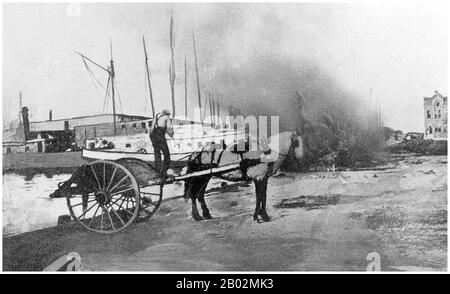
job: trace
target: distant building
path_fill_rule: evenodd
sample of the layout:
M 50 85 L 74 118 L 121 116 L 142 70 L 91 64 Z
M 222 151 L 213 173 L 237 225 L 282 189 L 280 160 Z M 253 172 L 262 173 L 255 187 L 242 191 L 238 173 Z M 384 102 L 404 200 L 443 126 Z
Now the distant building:
M 424 97 L 424 112 L 425 118 L 424 122 L 425 132 L 425 138 L 437 140 L 442 139 L 447 139 L 447 112 L 448 106 L 447 97 L 442 96 L 436 89 L 433 96 L 429 97 Z
M 7 129 L 3 129 L 3 138 L 2 145 L 3 149 L 3 154 L 20 153 L 37 153 L 46 152 L 46 148 L 45 139 L 38 134 L 35 139 L 30 137 L 28 117 L 28 111 L 27 107 L 23 107 L 21 111 L 21 117 L 12 121 Z
M 52 152 L 61 152 L 80 147 L 84 147 L 86 139 L 92 139 L 98 136 L 109 136 L 114 135 L 114 118 L 113 114 L 105 114 L 75 117 L 71 118 L 53 120 L 51 110 L 47 121 L 40 121 L 30 122 L 28 116 L 28 108 L 24 106 L 21 110 L 21 117 L 12 122 L 8 129 L 3 130 L 3 153 Z M 149 117 L 120 114 L 116 114 L 116 134 L 118 135 L 126 133 L 145 132 L 150 120 Z
M 63 119 L 53 120 L 49 114 L 49 120 L 30 123 L 30 128 L 31 136 L 36 138 L 39 133 L 42 137 L 48 138 L 51 137 L 53 142 L 48 148 L 50 152 L 60 152 L 72 147 L 74 143 L 79 147 L 85 147 L 86 140 L 93 139 L 103 136 L 114 136 L 114 114 L 101 114 L 97 115 L 83 116 Z M 143 123 L 150 119 L 148 117 L 122 114 L 116 114 L 115 118 L 116 122 L 116 135 L 120 135 L 127 132 L 124 129 L 124 125 L 128 126 L 135 130 L 138 124 L 144 133 L 147 125 Z
M 53 132 L 73 130 L 77 127 L 84 126 L 100 124 L 109 124 L 112 131 L 114 127 L 113 123 L 114 119 L 113 114 L 100 114 L 98 115 L 82 116 L 70 118 L 53 120 L 49 115 L 49 120 L 43 121 L 36 121 L 30 123 L 30 131 L 35 133 L 42 132 Z M 120 124 L 124 122 L 143 120 L 148 119 L 148 117 L 141 116 L 137 116 L 121 114 L 116 114 L 116 129 L 120 128 Z

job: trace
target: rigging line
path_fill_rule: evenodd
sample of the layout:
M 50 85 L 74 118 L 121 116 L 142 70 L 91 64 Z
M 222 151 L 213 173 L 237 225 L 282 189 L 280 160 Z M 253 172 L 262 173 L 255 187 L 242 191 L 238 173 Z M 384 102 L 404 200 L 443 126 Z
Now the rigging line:
M 103 112 L 104 114 L 107 108 L 109 93 L 110 83 L 110 77 L 109 77 L 107 82 L 107 86 L 105 95 L 104 99 Z
M 109 105 L 109 101 L 111 96 L 112 86 L 112 82 L 113 81 L 109 80 L 109 87 L 106 89 L 108 90 L 106 94 L 105 92 L 105 108 L 104 112 L 106 113 Z
M 120 110 L 121 110 L 121 114 L 123 114 L 123 110 L 122 106 L 120 93 L 117 86 L 117 81 L 115 81 L 115 87 L 117 94 L 119 102 Z
M 83 59 L 85 65 L 87 70 L 94 80 L 104 89 L 104 87 L 102 83 L 98 80 L 93 72 L 87 64 L 85 60 Z
M 100 91 L 97 86 L 96 83 L 96 82 L 104 89 L 103 83 L 102 85 L 95 76 L 92 71 L 84 60 L 83 60 L 87 71 L 89 76 L 91 79 L 94 85 L 97 89 L 98 90 Z
M 83 58 L 87 60 L 95 65 L 109 73 L 109 70 L 93 61 L 84 55 L 76 51 L 74 51 L 75 53 L 79 55 Z
M 89 68 L 84 60 L 83 60 L 86 67 L 87 73 L 88 71 L 88 76 L 89 76 L 93 84 L 96 89 L 98 94 L 99 94 L 100 97 L 101 95 L 100 90 L 96 84 L 95 81 L 91 75 L 92 75 L 92 74 L 89 69 Z M 102 86 L 101 83 L 100 85 Z

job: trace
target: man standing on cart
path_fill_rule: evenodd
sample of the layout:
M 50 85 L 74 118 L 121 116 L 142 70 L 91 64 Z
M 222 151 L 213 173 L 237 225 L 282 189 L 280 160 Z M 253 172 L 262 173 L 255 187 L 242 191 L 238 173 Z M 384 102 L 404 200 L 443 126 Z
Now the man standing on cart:
M 166 132 L 172 139 L 174 134 L 174 133 L 170 117 L 171 113 L 167 110 L 163 110 L 162 112 L 157 114 L 154 118 L 150 130 L 150 139 L 152 143 L 154 151 L 155 163 L 156 169 L 161 172 L 162 176 L 166 176 L 168 170 L 171 162 L 169 150 L 166 139 Z M 164 158 L 163 162 L 161 167 L 161 153 L 163 154 Z

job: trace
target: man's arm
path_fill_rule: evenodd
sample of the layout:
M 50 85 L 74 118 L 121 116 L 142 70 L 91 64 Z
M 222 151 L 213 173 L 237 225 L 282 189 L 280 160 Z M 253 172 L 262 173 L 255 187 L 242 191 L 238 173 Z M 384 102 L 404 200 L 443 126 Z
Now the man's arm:
M 155 123 L 155 119 L 153 118 L 150 125 L 148 132 L 150 135 L 153 131 Z
M 174 135 L 174 132 L 171 120 L 168 116 L 166 119 L 166 123 L 167 133 L 172 139 Z

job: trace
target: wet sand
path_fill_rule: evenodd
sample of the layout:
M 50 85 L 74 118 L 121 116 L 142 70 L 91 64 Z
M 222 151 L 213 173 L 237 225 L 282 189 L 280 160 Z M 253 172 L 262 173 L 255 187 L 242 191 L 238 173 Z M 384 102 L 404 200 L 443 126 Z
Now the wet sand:
M 396 159 L 380 170 L 348 171 L 332 173 L 320 172 L 301 174 L 288 173 L 270 179 L 268 191 L 268 211 L 272 218 L 269 223 L 255 223 L 252 218 L 255 200 L 253 185 L 228 186 L 208 193 L 206 200 L 214 219 L 206 221 L 195 222 L 190 215 L 190 204 L 179 198 L 164 202 L 156 215 L 147 222 L 133 224 L 123 231 L 112 235 L 103 235 L 87 231 L 75 224 L 71 224 L 45 229 L 7 238 L 3 242 L 3 266 L 5 271 L 39 271 L 63 255 L 75 251 L 81 255 L 83 270 L 93 271 L 365 271 L 372 260 L 367 260 L 368 253 L 375 252 L 380 255 L 381 270 L 388 271 L 447 270 L 447 156 L 421 157 L 410 156 Z

